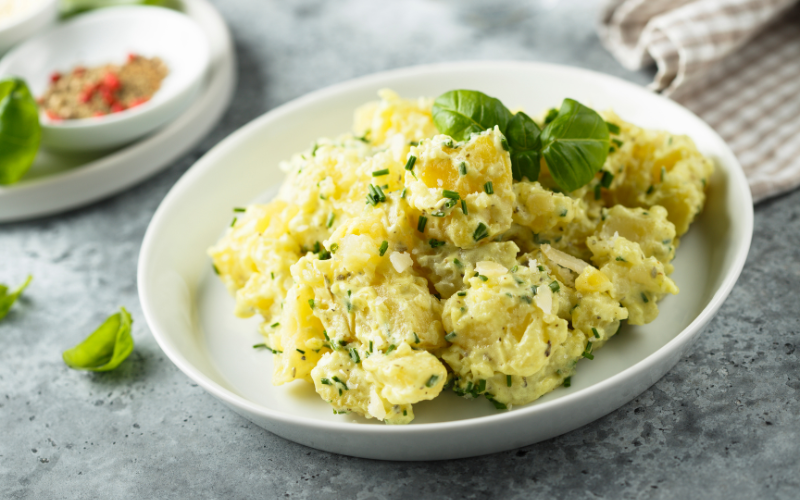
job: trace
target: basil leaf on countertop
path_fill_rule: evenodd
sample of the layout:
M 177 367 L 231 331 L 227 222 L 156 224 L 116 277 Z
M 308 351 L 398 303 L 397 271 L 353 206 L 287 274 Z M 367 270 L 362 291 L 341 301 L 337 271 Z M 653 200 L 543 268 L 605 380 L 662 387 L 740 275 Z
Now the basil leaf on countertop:
M 571 192 L 590 182 L 602 167 L 607 157 L 609 146 L 609 133 L 605 121 L 593 110 L 572 99 L 565 99 L 555 119 L 545 127 L 541 135 L 542 153 L 554 181 L 565 192 Z
M 459 142 L 467 139 L 471 133 L 480 133 L 497 125 L 502 133 L 505 134 L 507 126 L 513 115 L 499 100 L 478 91 L 468 90 L 455 90 L 444 93 L 435 99 L 432 109 L 433 121 L 440 133 L 448 135 Z
M 18 289 L 13 292 L 9 293 L 7 285 L 0 284 L 0 320 L 2 320 L 8 313 L 13 305 L 32 280 L 32 276 L 29 275 L 26 281 Z
M 131 334 L 132 318 L 124 307 L 117 313 L 112 315 L 86 339 L 76 346 L 63 352 L 62 356 L 66 364 L 71 368 L 79 370 L 99 371 L 109 371 L 118 367 L 128 356 L 133 351 L 134 343 Z
M 537 124 L 527 115 L 520 111 L 509 121 L 506 134 L 511 151 L 512 173 L 514 180 L 521 181 L 526 176 L 531 183 L 538 180 L 540 165 L 540 156 L 539 152 L 541 148 L 540 134 L 541 132 Z
M 30 168 L 38 151 L 41 135 L 39 120 L 38 107 L 25 82 L 17 78 L 0 79 L 0 185 L 11 184 L 18 181 Z

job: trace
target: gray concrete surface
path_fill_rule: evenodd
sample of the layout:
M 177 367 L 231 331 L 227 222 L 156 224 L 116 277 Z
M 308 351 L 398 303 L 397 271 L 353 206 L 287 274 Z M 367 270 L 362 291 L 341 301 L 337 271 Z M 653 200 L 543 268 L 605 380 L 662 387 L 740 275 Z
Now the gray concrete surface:
M 758 205 L 753 246 L 745 270 L 731 296 L 691 352 L 669 374 L 625 407 L 577 431 L 526 448 L 479 458 L 435 463 L 387 463 L 321 453 L 273 436 L 229 411 L 178 371 L 159 349 L 144 322 L 137 297 L 135 275 L 139 245 L 153 212 L 174 182 L 206 151 L 232 131 L 271 108 L 313 90 L 371 72 L 426 62 L 474 59 L 508 59 L 550 61 L 590 68 L 646 84 L 651 72 L 627 73 L 600 47 L 592 26 L 599 6 L 590 0 L 522 2 L 349 0 L 343 1 L 215 0 L 234 32 L 240 61 L 238 93 L 230 110 L 210 136 L 167 170 L 123 194 L 63 215 L 0 227 L 0 282 L 19 283 L 30 272 L 36 277 L 26 297 L 0 325 L 0 499 L 174 498 L 423 499 L 498 498 L 800 498 L 800 326 L 797 293 L 800 275 L 800 191 Z M 116 372 L 89 375 L 67 369 L 59 356 L 122 304 L 133 313 L 136 351 Z

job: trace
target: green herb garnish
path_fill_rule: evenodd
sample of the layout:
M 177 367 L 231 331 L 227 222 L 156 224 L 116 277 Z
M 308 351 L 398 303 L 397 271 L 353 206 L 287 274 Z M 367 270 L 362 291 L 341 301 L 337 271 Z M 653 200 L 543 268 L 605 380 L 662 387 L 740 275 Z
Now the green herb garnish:
M 443 196 L 452 200 L 459 200 L 460 196 L 458 192 L 453 191 L 449 190 L 443 190 Z
M 354 348 L 350 348 L 349 351 L 350 357 L 353 362 L 353 363 L 358 364 L 360 361 L 360 357 L 356 349 Z
M 9 293 L 7 285 L 0 284 L 0 320 L 2 320 L 8 313 L 13 305 L 32 280 L 32 276 L 29 275 L 24 283 L 14 291 Z
M 388 241 L 384 240 L 381 244 L 379 248 L 379 250 L 380 256 L 384 256 L 388 248 Z
M 597 329 L 593 327 L 592 329 L 591 329 L 595 337 L 596 338 L 600 338 L 600 335 Z
M 489 236 L 487 227 L 482 221 L 477 227 L 473 234 L 474 241 L 479 241 Z
M 510 375 L 506 375 L 506 383 L 507 387 L 511 387 L 512 385 L 512 376 Z
M 648 303 L 649 301 L 648 297 L 647 296 L 643 291 L 641 294 L 641 297 L 644 303 Z
M 335 214 L 332 212 L 331 212 L 328 217 L 326 223 L 327 228 L 331 228 L 334 222 L 335 218 Z
M 564 380 L 563 385 L 565 388 L 569 388 L 571 385 L 571 375 L 570 377 L 566 377 Z
M 390 353 L 396 349 L 396 346 L 393 344 L 391 344 L 387 349 L 385 353 L 385 355 L 389 355 Z
M 429 244 L 431 248 L 437 248 L 441 247 L 445 245 L 445 242 L 443 241 L 438 240 L 434 239 L 429 239 Z
M 416 156 L 413 155 L 409 156 L 409 157 L 405 166 L 405 170 L 411 171 L 413 168 L 417 159 Z
M 18 181 L 30 168 L 38 152 L 41 136 L 38 107 L 25 82 L 17 77 L 0 80 L 0 185 L 9 185 Z
M 99 327 L 81 343 L 74 347 L 63 352 L 62 357 L 65 363 L 71 368 L 79 370 L 99 371 L 109 371 L 118 367 L 130 354 L 134 348 L 134 343 L 131 333 L 132 318 L 124 306 L 119 312 L 112 315 Z
M 617 125 L 613 123 L 609 122 L 605 122 L 606 125 L 609 132 L 609 133 L 614 134 L 619 134 L 620 132 L 620 127 Z
M 418 224 L 417 228 L 419 232 L 424 232 L 427 220 L 427 217 L 423 216 L 419 216 Z
M 308 303 L 309 307 L 313 310 L 315 307 L 315 300 L 313 299 L 308 299 Z
M 452 343 L 454 339 L 455 339 L 457 335 L 456 332 L 451 332 L 445 335 L 445 340 Z
M 461 162 L 459 165 L 459 171 L 460 175 L 464 176 L 467 175 L 467 166 L 466 162 Z
M 607 171 L 603 171 L 603 173 L 600 181 L 600 185 L 605 188 L 608 189 L 613 181 L 614 177 L 615 176 L 611 173 Z
M 493 189 L 493 185 L 491 181 L 488 181 L 488 182 L 484 184 L 484 191 L 488 194 L 490 195 L 494 193 Z
M 431 376 L 426 383 L 426 387 L 430 388 L 434 386 L 437 382 L 439 380 L 439 376 L 434 374 L 435 375 L 431 375 Z
M 554 280 L 548 285 L 550 289 L 551 289 L 553 293 L 558 293 L 560 290 L 560 286 L 558 282 Z
M 591 355 L 592 347 L 593 346 L 591 342 L 589 342 L 586 347 L 585 350 L 582 355 L 585 358 L 592 360 L 594 359 L 594 355 L 592 353 Z
M 370 174 L 374 177 L 377 177 L 387 175 L 389 174 L 389 170 L 387 167 L 386 169 L 376 170 L 378 171 L 374 171 Z

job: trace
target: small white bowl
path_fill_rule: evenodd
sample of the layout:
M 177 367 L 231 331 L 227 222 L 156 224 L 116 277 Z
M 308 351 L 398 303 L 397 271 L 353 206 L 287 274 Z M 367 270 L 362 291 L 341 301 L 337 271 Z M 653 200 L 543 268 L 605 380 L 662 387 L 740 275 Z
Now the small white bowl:
M 42 0 L 39 4 L 22 13 L 18 16 L 14 16 L 8 19 L 0 21 L 0 54 L 4 53 L 18 43 L 32 36 L 47 27 L 56 22 L 58 15 L 58 0 Z
M 67 73 L 77 66 L 92 67 L 112 63 L 122 64 L 129 53 L 150 57 L 159 56 L 170 69 L 160 88 L 148 102 L 133 108 L 101 117 L 72 120 L 54 121 L 41 114 L 42 132 L 42 145 L 50 149 L 62 151 L 84 151 L 109 149 L 129 143 L 151 132 L 175 118 L 188 107 L 200 91 L 210 60 L 209 44 L 200 27 L 185 15 L 169 9 L 140 6 L 106 8 L 79 16 L 55 29 L 28 41 L 13 50 L 0 61 L 0 77 L 17 76 L 25 79 L 35 97 L 43 95 L 48 86 L 52 72 Z

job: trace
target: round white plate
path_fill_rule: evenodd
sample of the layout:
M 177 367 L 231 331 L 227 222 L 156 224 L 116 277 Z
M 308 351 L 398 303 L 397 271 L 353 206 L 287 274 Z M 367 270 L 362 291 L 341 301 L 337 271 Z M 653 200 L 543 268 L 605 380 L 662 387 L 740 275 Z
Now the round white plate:
M 192 147 L 208 133 L 225 111 L 233 95 L 236 63 L 232 40 L 225 22 L 213 6 L 206 0 L 183 0 L 184 12 L 200 26 L 208 38 L 211 60 L 205 84 L 195 101 L 174 121 L 138 142 L 109 154 L 57 154 L 41 149 L 31 170 L 16 184 L 0 187 L 0 223 L 27 219 L 57 213 L 93 202 L 116 193 L 147 178 L 165 168 Z
M 737 280 L 749 249 L 753 220 L 752 201 L 745 177 L 733 154 L 714 131 L 685 108 L 628 82 L 584 70 L 545 64 L 475 62 L 416 67 L 369 76 L 318 91 L 273 110 L 231 135 L 196 163 L 173 188 L 155 214 L 144 239 L 138 270 L 139 293 L 146 319 L 161 348 L 177 366 L 202 387 L 245 418 L 280 436 L 315 448 L 362 457 L 396 460 L 446 459 L 490 453 L 530 444 L 580 427 L 618 408 L 652 385 L 674 365 L 718 309 Z M 283 178 L 277 163 L 304 149 L 320 136 L 335 136 L 350 129 L 353 110 L 388 86 L 406 97 L 433 96 L 455 88 L 477 89 L 497 97 L 512 109 L 520 107 L 534 113 L 560 103 L 567 96 L 601 109 L 614 108 L 622 118 L 640 125 L 691 135 L 702 152 L 713 158 L 718 166 L 710 184 L 707 207 L 682 242 L 675 264 L 674 278 L 682 293 L 662 301 L 659 319 L 643 327 L 627 327 L 597 354 L 594 361 L 581 360 L 570 388 L 560 388 L 533 403 L 498 413 L 486 400 L 464 400 L 449 393 L 415 406 L 416 421 L 406 426 L 389 426 L 349 415 L 333 415 L 329 405 L 317 397 L 310 385 L 300 382 L 278 387 L 271 386 L 271 354 L 250 347 L 261 340 L 256 331 L 257 319 L 243 320 L 233 317 L 234 303 L 212 271 L 206 252 L 230 222 L 233 209 L 273 191 Z

